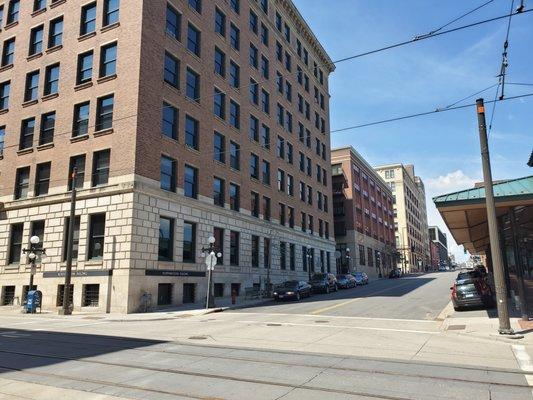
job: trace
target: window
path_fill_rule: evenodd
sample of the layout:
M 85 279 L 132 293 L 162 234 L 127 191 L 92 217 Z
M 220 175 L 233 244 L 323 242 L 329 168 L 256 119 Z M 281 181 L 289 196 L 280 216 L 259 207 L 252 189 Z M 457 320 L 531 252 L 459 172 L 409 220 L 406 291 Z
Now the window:
M 300 200 L 305 202 L 306 200 L 306 187 L 304 182 L 300 181 Z
M 9 107 L 10 86 L 10 81 L 8 81 L 0 84 L 0 110 L 8 109 Z
M 178 136 L 178 110 L 171 105 L 167 103 L 163 103 L 162 118 L 162 133 L 166 136 L 173 139 L 177 140 Z
M 240 236 L 239 232 L 234 231 L 230 231 L 230 265 L 234 265 L 235 266 L 239 265 L 239 247 Z
M 288 214 L 289 226 L 290 228 L 294 228 L 294 208 L 289 206 L 288 207 Z
M 269 79 L 269 61 L 265 56 L 261 56 L 261 73 L 263 78 L 268 79 Z
M 262 23 L 261 24 L 261 34 L 260 32 L 261 41 L 265 46 L 269 46 L 269 31 L 267 27 Z
M 5 126 L 0 126 L 0 159 L 3 155 L 3 151 L 5 146 L 5 130 L 6 130 Z
M 73 240 L 72 247 L 72 259 L 77 259 L 79 251 L 80 227 L 80 216 L 76 216 L 74 219 Z M 63 250 L 63 254 L 62 261 L 66 261 L 67 257 L 68 245 L 68 241 L 70 225 L 70 216 L 65 219 L 64 231 Z
M 21 126 L 21 133 L 19 146 L 19 150 L 30 148 L 33 146 L 33 139 L 35 127 L 35 118 L 28 118 L 30 119 L 23 120 Z
M 170 36 L 179 41 L 181 37 L 181 16 L 174 8 L 167 4 L 166 21 L 166 31 Z
M 250 157 L 250 166 L 249 170 L 250 174 L 250 177 L 257 179 L 259 179 L 259 157 L 256 155 L 252 153 Z
M 4 18 L 4 7 L 2 4 L 0 7 L 0 27 L 3 26 Z
M 160 167 L 160 181 L 161 189 L 168 191 L 175 192 L 176 190 L 176 162 L 171 158 L 165 156 L 161 156 Z
M 276 83 L 278 92 L 283 93 L 283 78 L 282 74 L 278 71 L 277 70 L 276 77 Z
M 198 189 L 197 178 L 198 170 L 191 166 L 185 164 L 184 183 L 184 196 L 192 198 L 197 198 L 198 193 Z
M 199 122 L 191 117 L 187 115 L 185 121 L 185 144 L 189 147 L 198 150 L 199 146 Z
M 278 42 L 276 42 L 276 55 L 277 59 L 279 62 L 283 62 L 283 49 L 282 45 Z
M 44 9 L 46 6 L 46 0 L 34 0 L 34 4 L 33 11 L 35 12 Z
M 240 145 L 234 142 L 230 141 L 230 166 L 235 170 L 240 170 Z
M 28 195 L 29 187 L 29 183 L 30 167 L 25 167 L 16 169 L 16 178 L 14 196 L 15 200 L 20 199 L 26 198 Z
M 60 64 L 55 64 L 47 67 L 46 66 L 45 73 L 44 96 L 58 93 L 59 89 Z
M 282 20 L 281 15 L 277 12 L 276 11 L 275 20 L 275 25 L 278 31 L 282 32 Z
M 8 12 L 6 24 L 7 25 L 18 21 L 19 17 L 20 5 L 20 1 L 18 0 L 10 0 L 8 8 Z
M 241 128 L 240 127 L 240 108 L 239 104 L 238 104 L 232 100 L 230 102 L 230 125 L 237 129 Z
M 264 12 L 267 14 L 268 14 L 268 0 L 260 0 L 260 4 L 263 11 Z
M 112 43 L 101 48 L 100 59 L 100 77 L 104 77 L 111 76 L 116 74 L 117 45 L 117 43 Z
M 62 284 L 57 286 L 57 294 L 56 305 L 59 306 L 63 306 L 64 292 L 65 285 Z M 73 298 L 74 286 L 72 283 L 69 287 L 68 294 L 68 298 L 67 300 L 69 305 L 73 305 Z
M 105 230 L 105 213 L 100 214 L 96 214 L 90 215 L 89 220 L 89 233 L 88 260 L 102 259 L 104 250 Z
M 41 118 L 40 130 L 39 145 L 49 144 L 53 142 L 55 126 L 56 114 L 55 112 L 51 112 L 42 115 Z
M 82 7 L 81 18 L 80 35 L 85 35 L 94 32 L 96 29 L 96 2 L 88 4 Z
M 226 62 L 225 59 L 225 55 L 220 49 L 216 48 L 215 47 L 214 60 L 214 70 L 215 74 L 217 74 L 223 77 L 225 76 L 225 66 Z
M 215 32 L 219 34 L 224 37 L 225 37 L 226 33 L 226 17 L 224 13 L 223 13 L 217 8 L 215 11 Z
M 173 261 L 173 248 L 174 226 L 174 222 L 171 218 L 161 217 L 160 215 L 159 222 L 159 236 L 158 253 L 158 257 L 159 261 Z
M 41 26 L 31 29 L 30 35 L 29 56 L 31 56 L 42 52 L 43 43 L 44 27 L 42 24 Z
M 213 231 L 213 235 L 215 238 L 215 243 L 218 251 L 223 254 L 224 252 L 224 229 L 222 228 L 214 227 Z M 220 264 L 223 264 L 223 257 L 221 257 L 220 259 L 219 257 Z
M 86 157 L 83 153 L 83 155 L 74 156 L 70 158 L 69 169 L 69 175 L 68 179 L 69 191 L 73 189 L 73 184 L 78 189 L 83 188 L 85 175 L 85 165 Z M 73 172 L 76 167 L 76 177 L 74 181 L 72 180 Z
M 270 164 L 268 161 L 264 160 L 263 159 L 262 166 L 262 182 L 267 185 L 270 185 Z
M 89 51 L 89 52 L 78 55 L 77 76 L 76 80 L 76 84 L 79 85 L 91 81 L 92 77 L 93 59 L 93 51 Z
M 40 74 L 39 71 L 34 71 L 26 75 L 26 83 L 24 99 L 25 102 L 37 100 L 38 96 L 38 92 L 39 78 Z
M 19 223 L 11 225 L 10 239 L 9 252 L 9 264 L 19 263 L 22 251 L 23 227 L 23 223 Z
M 269 93 L 262 89 L 261 100 L 261 108 L 264 113 L 269 114 L 270 110 L 270 103 L 269 98 L 270 100 Z
M 240 0 L 230 0 L 230 6 L 233 11 L 238 14 L 239 14 L 240 10 Z
M 112 128 L 113 122 L 114 95 L 110 95 L 105 97 L 97 99 L 97 113 L 96 118 L 95 131 L 99 131 Z
M 289 26 L 285 23 L 284 26 L 285 34 L 285 38 L 290 44 L 291 40 L 291 30 Z
M 183 262 L 188 262 L 192 263 L 196 262 L 196 224 L 190 222 L 184 221 L 183 242 Z
M 223 207 L 225 206 L 225 183 L 223 179 L 216 177 L 214 177 L 213 182 L 213 194 L 214 204 L 218 206 Z
M 201 35 L 199 30 L 189 23 L 188 26 L 188 31 L 187 46 L 188 50 L 195 54 L 195 55 L 200 56 L 200 45 L 201 47 L 200 39 L 201 41 L 200 35 Z
M 249 24 L 250 31 L 251 31 L 256 34 L 258 34 L 258 18 L 256 14 L 252 11 L 250 11 Z
M 262 123 L 261 132 L 261 136 L 260 138 L 261 142 L 260 143 L 262 147 L 266 149 L 270 149 L 270 131 L 269 127 L 263 124 Z
M 238 51 L 240 48 L 240 31 L 234 24 L 230 24 L 230 44 L 232 48 Z
M 294 179 L 292 175 L 288 174 L 287 175 L 287 193 L 289 196 L 293 196 L 294 194 Z
M 249 124 L 249 139 L 254 141 L 259 142 L 259 122 L 257 118 L 252 115 L 250 115 Z
M 110 161 L 110 149 L 106 150 L 100 151 L 94 153 L 93 158 L 92 184 L 93 187 L 101 185 L 107 185 L 109 177 Z
M 229 81 L 230 85 L 234 88 L 239 88 L 240 84 L 240 68 L 237 64 L 232 61 L 230 61 L 230 66 Z
M 214 90 L 214 114 L 218 117 L 222 119 L 225 119 L 225 94 L 218 89 L 216 87 Z
M 270 238 L 266 238 L 265 236 L 264 241 L 264 260 L 263 258 L 264 264 L 264 268 L 270 268 L 270 263 L 271 247 L 271 243 Z
M 177 88 L 179 88 L 179 61 L 173 56 L 167 52 L 165 53 L 164 76 L 164 81 Z
M 285 156 L 285 142 L 283 138 L 279 136 L 277 137 L 276 152 L 277 157 L 282 158 L 282 160 Z
M 259 195 L 257 192 L 253 192 L 252 190 L 251 195 L 251 208 L 250 206 L 252 216 L 258 218 L 259 216 L 260 210 L 259 212 L 260 202 Z
M 258 84 L 252 79 L 250 79 L 249 94 L 249 98 L 251 103 L 258 105 L 259 101 L 258 94 Z
M 285 226 L 286 220 L 286 208 L 284 204 L 280 203 L 279 204 L 279 224 Z
M 263 219 L 266 221 L 270 221 L 271 217 L 271 201 L 269 197 L 263 196 Z
M 224 135 L 220 134 L 221 133 L 215 131 L 214 134 L 214 160 L 219 161 L 217 162 L 225 163 L 225 139 Z
M 286 245 L 286 243 L 284 242 L 280 242 L 280 269 L 282 270 L 286 270 L 287 264 Z
M 249 59 L 250 65 L 256 69 L 258 68 L 258 49 L 252 44 L 250 44 L 249 57 Z
M 314 226 L 314 220 L 313 216 L 309 215 L 308 216 L 308 226 L 310 234 L 313 234 Z
M 285 172 L 282 170 L 278 169 L 277 178 L 278 191 L 280 191 L 284 192 L 285 190 Z
M 98 307 L 99 301 L 99 296 L 100 284 L 83 284 L 82 301 L 82 307 Z
M 287 101 L 292 102 L 292 86 L 288 81 L 286 82 L 285 91 Z
M 89 115 L 90 107 L 90 103 L 88 102 L 75 105 L 74 110 L 73 130 L 72 135 L 74 137 L 82 136 L 88 134 Z
M 260 239 L 258 236 L 252 235 L 251 241 L 252 253 L 252 267 L 257 268 L 259 267 L 259 257 Z
M 194 101 L 199 102 L 200 100 L 200 76 L 190 68 L 187 68 L 186 83 L 186 97 Z
M 201 0 L 188 0 L 189 6 L 195 10 L 196 12 L 201 13 Z
M 293 146 L 292 144 L 287 142 L 287 162 L 290 162 L 288 163 L 293 164 Z
M 239 211 L 240 209 L 240 188 L 237 184 L 230 183 L 229 191 L 230 195 L 230 209 L 234 211 Z
M 103 25 L 104 27 L 110 25 L 117 23 L 119 20 L 119 12 L 120 0 L 104 0 L 104 14 Z
M 62 45 L 63 27 L 63 17 L 61 17 L 51 21 L 49 27 L 49 31 L 48 48 L 53 48 Z

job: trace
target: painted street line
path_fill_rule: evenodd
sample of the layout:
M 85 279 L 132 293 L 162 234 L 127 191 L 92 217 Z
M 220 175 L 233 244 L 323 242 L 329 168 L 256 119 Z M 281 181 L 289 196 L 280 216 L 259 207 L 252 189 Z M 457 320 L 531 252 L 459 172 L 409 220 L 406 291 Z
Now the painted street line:
M 363 299 L 361 298 L 355 298 L 348 301 L 327 307 L 321 308 L 311 312 L 310 314 L 313 315 L 317 315 L 330 310 L 334 309 L 350 304 L 354 302 Z

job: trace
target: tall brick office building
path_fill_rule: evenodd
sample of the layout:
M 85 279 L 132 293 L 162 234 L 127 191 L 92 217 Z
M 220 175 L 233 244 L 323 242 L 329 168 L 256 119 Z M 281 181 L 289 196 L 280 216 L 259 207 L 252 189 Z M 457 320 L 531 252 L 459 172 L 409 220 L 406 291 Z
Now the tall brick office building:
M 78 189 L 75 226 L 73 301 L 75 309 L 91 307 L 100 311 L 135 312 L 151 295 L 151 306 L 204 301 L 207 286 L 201 250 L 212 234 L 223 256 L 214 273 L 215 295 L 226 296 L 232 291 L 293 278 L 306 278 L 311 271 L 330 270 L 334 264 L 332 228 L 328 76 L 333 70 L 330 59 L 290 0 L 99 0 L 95 1 L 57 0 L 0 0 L 0 52 L 0 280 L 2 305 L 22 302 L 31 275 L 27 257 L 22 252 L 33 235 L 39 236 L 46 252 L 36 268 L 35 284 L 43 293 L 44 308 L 52 309 L 61 303 L 71 185 Z M 69 176 L 75 166 L 79 173 L 72 183 Z

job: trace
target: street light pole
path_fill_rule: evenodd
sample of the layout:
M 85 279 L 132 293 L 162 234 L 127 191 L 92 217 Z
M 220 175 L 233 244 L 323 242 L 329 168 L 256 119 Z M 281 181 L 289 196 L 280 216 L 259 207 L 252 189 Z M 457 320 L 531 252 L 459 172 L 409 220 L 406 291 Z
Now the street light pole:
M 311 280 L 311 267 L 312 253 L 311 255 L 312 248 L 309 244 L 307 247 L 307 254 L 306 252 L 307 260 L 308 260 L 307 265 L 309 280 Z
M 507 300 L 507 290 L 504 273 L 497 221 L 496 212 L 493 189 L 493 185 L 487 136 L 484 100 L 479 98 L 476 102 L 476 108 L 478 120 L 482 163 L 483 171 L 488 225 L 489 229 L 490 245 L 494 279 L 495 282 L 497 307 L 499 319 L 499 333 L 507 335 L 515 335 L 510 325 Z
M 215 303 L 213 289 L 213 279 L 212 274 L 218 258 L 222 258 L 222 254 L 219 251 L 216 255 L 216 251 L 215 244 L 216 240 L 214 236 L 208 237 L 209 247 L 205 248 L 206 247 L 202 248 L 202 256 L 206 256 L 207 276 L 208 279 L 207 286 L 206 309 L 213 308 L 215 307 Z
M 71 204 L 69 220 L 69 227 L 67 241 L 66 267 L 65 274 L 65 280 L 63 294 L 63 302 L 62 307 L 59 311 L 59 315 L 71 315 L 72 311 L 69 302 L 71 281 L 73 253 L 74 233 L 75 219 L 76 197 L 76 187 L 77 167 L 74 166 L 71 177 Z
M 28 249 L 24 248 L 23 251 L 24 254 L 29 253 L 28 257 L 30 260 L 31 265 L 30 274 L 30 278 L 29 282 L 28 293 L 32 290 L 34 281 L 34 276 L 36 272 L 36 259 L 38 255 L 46 254 L 46 249 L 37 246 L 40 242 L 40 238 L 37 236 L 32 236 L 30 239 L 30 248 Z
M 346 248 L 346 257 L 348 266 L 348 270 L 347 273 L 349 273 L 351 272 L 350 263 L 351 257 L 350 252 L 351 252 L 350 248 Z

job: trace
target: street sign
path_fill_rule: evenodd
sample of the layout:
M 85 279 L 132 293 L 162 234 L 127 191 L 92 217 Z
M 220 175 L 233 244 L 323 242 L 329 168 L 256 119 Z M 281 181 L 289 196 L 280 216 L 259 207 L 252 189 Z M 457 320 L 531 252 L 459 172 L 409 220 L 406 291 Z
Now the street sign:
M 207 268 L 207 270 L 214 270 L 214 268 L 217 264 L 217 258 L 215 253 L 213 251 L 206 256 L 205 261 Z

